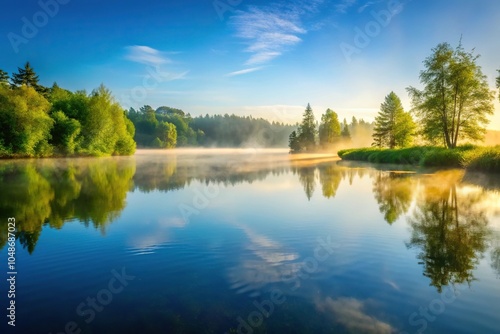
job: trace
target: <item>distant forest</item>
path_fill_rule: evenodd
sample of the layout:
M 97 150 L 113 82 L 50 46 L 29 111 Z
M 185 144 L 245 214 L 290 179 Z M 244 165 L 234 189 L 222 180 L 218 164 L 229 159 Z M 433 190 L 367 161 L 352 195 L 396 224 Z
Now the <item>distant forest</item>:
M 55 83 L 50 88 L 39 84 L 39 77 L 29 63 L 10 76 L 7 72 L 0 70 L 0 158 L 66 156 L 94 156 L 129 155 L 135 152 L 136 147 L 151 148 L 165 148 L 201 146 L 206 147 L 286 147 L 289 135 L 298 125 L 284 124 L 250 116 L 220 115 L 193 117 L 180 109 L 164 106 L 155 109 L 147 105 L 137 109 L 124 110 L 114 98 L 109 90 L 102 85 L 90 93 L 83 90 L 74 92 L 62 88 Z
M 198 146 L 211 147 L 286 147 L 289 135 L 297 126 L 277 122 L 273 122 L 260 118 L 255 118 L 251 116 L 221 115 L 191 117 L 191 115 L 179 109 L 164 106 L 154 109 L 150 105 L 146 105 L 137 110 L 132 108 L 125 114 L 133 122 L 136 131 L 134 139 L 139 147 L 146 147 L 165 148 Z

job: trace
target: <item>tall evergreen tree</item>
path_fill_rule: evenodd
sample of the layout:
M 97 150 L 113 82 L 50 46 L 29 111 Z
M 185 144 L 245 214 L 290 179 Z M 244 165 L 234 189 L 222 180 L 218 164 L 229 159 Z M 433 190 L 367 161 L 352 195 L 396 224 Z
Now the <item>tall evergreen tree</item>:
M 351 132 L 353 137 L 355 137 L 356 136 L 359 125 L 359 123 L 355 116 L 352 117 L 351 126 Z
M 420 80 L 424 87 L 423 91 L 412 87 L 407 88 L 413 103 L 414 109 L 422 127 L 424 137 L 431 142 L 440 142 L 450 149 L 457 146 L 459 140 L 468 138 L 474 140 L 479 140 L 483 138 L 485 131 L 485 125 L 489 122 L 487 116 L 493 114 L 494 107 L 492 102 L 494 95 L 490 89 L 486 78 L 477 62 L 478 56 L 464 50 L 461 43 L 454 49 L 447 43 L 441 43 L 434 49 L 432 54 L 424 61 L 425 70 L 420 72 Z
M 323 113 L 321 120 L 321 123 L 319 127 L 319 141 L 321 146 L 326 147 L 334 143 L 340 137 L 341 131 L 341 126 L 338 117 L 337 113 L 336 113 L 330 109 L 327 109 L 324 115 Z
M 44 87 L 38 84 L 39 80 L 39 77 L 31 66 L 28 61 L 23 68 L 18 68 L 18 73 L 13 73 L 12 78 L 12 87 L 19 87 L 25 85 L 29 87 L 33 87 L 34 89 L 40 93 L 46 93 L 47 89 Z
M 0 69 L 0 84 L 4 85 L 8 85 L 9 83 L 9 77 L 8 73 Z
M 315 149 L 316 142 L 315 139 L 317 131 L 316 128 L 316 124 L 314 114 L 309 102 L 303 115 L 303 119 L 301 124 L 299 127 L 299 133 L 298 137 L 301 145 L 306 151 L 311 151 Z
M 296 131 L 294 131 L 290 134 L 289 139 L 289 143 L 290 153 L 296 153 L 300 151 L 300 144 L 297 135 Z
M 414 123 L 410 115 L 404 111 L 401 101 L 397 95 L 393 92 L 385 97 L 385 101 L 381 104 L 381 108 L 375 120 L 375 126 L 373 135 L 374 141 L 373 146 L 383 147 L 384 146 L 391 148 L 408 146 L 411 142 L 412 136 L 415 129 Z
M 342 128 L 341 135 L 344 139 L 349 140 L 351 139 L 351 136 L 348 124 L 345 118 L 344 117 Z

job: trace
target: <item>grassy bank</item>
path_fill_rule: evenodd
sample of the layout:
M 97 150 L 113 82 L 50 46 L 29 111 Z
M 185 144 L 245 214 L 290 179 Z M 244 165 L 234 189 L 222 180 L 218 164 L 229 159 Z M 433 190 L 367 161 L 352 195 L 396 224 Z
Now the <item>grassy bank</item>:
M 370 148 L 350 149 L 342 150 L 337 153 L 342 160 L 363 161 L 375 163 L 408 164 L 427 167 L 465 168 L 469 170 L 500 173 L 500 146 L 490 147 L 480 147 L 468 145 L 450 149 L 446 149 L 441 147 L 421 146 L 398 149 L 388 149 Z

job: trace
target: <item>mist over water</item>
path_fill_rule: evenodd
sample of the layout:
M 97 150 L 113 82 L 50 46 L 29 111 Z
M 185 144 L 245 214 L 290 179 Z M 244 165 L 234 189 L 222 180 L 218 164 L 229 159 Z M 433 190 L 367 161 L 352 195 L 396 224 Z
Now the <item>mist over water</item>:
M 132 157 L 0 161 L 0 219 L 3 232 L 6 217 L 16 217 L 18 230 L 16 243 L 19 268 L 18 303 L 19 329 L 24 333 L 59 333 L 69 321 L 74 321 L 84 333 L 226 333 L 247 333 L 249 328 L 255 333 L 417 333 L 425 327 L 425 333 L 498 333 L 498 308 L 500 269 L 500 180 L 495 176 L 458 170 L 440 171 L 408 167 L 341 162 L 335 154 L 290 154 L 284 149 L 184 149 L 170 151 L 140 150 Z M 120 268 L 136 278 L 91 320 L 77 312 L 77 307 L 89 297 L 96 296 Z M 255 305 L 268 305 L 277 290 L 282 296 L 268 315 Z M 2 256 L 7 254 L 6 236 L 2 231 L 0 243 Z M 249 317 L 260 311 L 262 322 Z M 421 314 L 422 307 L 430 311 L 429 318 Z

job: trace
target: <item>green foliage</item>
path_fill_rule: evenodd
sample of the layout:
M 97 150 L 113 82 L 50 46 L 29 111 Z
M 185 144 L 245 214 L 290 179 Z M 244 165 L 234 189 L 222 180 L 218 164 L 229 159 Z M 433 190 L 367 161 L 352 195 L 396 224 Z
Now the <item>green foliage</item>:
M 338 117 L 337 113 L 336 113 L 330 109 L 327 109 L 324 115 L 323 113 L 321 120 L 321 123 L 319 127 L 319 141 L 321 146 L 326 147 L 330 146 L 339 140 L 341 132 L 341 126 Z
M 158 137 L 156 138 L 160 138 L 163 144 L 162 147 L 165 148 L 175 148 L 177 143 L 177 130 L 175 125 L 171 123 L 165 122 L 160 122 L 158 127 L 157 130 Z
M 12 78 L 12 86 L 13 88 L 17 87 L 26 86 L 34 88 L 38 92 L 42 94 L 48 93 L 46 88 L 38 84 L 39 77 L 31 66 L 28 61 L 23 68 L 18 68 L 18 73 L 13 73 Z
M 289 143 L 290 153 L 295 153 L 300 152 L 300 143 L 298 139 L 296 131 L 292 131 L 292 132 L 289 137 Z
M 170 116 L 165 116 L 161 114 L 157 114 L 155 110 L 149 105 L 145 105 L 139 109 L 139 113 L 132 109 L 127 113 L 133 126 L 135 124 L 135 139 L 138 145 L 145 147 L 162 148 L 172 148 L 176 147 L 177 141 L 177 130 L 175 125 L 166 121 Z M 179 121 L 177 118 L 178 114 L 174 114 L 175 119 Z M 180 123 L 177 124 L 181 127 Z M 183 122 L 181 118 L 180 122 Z M 133 133 L 130 130 L 129 133 Z
M 9 89 L 4 86 L 0 86 L 0 150 L 7 155 L 13 155 L 27 157 L 46 156 L 51 154 L 51 148 L 48 142 L 50 135 L 50 131 L 54 123 L 48 114 L 50 107 L 49 102 L 42 96 L 35 91 L 32 87 L 22 86 L 17 89 Z
M 478 57 L 471 52 L 466 52 L 460 43 L 454 50 L 448 43 L 442 43 L 433 49 L 433 54 L 424 61 L 425 70 L 420 72 L 420 80 L 424 87 L 422 91 L 411 86 L 407 89 L 411 97 L 415 112 L 422 128 L 422 134 L 430 143 L 441 144 L 449 148 L 455 148 L 460 140 L 468 138 L 474 140 L 479 140 L 483 138 L 485 131 L 485 126 L 488 122 L 487 116 L 492 114 L 494 108 L 492 102 L 494 96 L 490 90 L 485 76 L 477 62 Z
M 201 116 L 193 118 L 181 110 L 163 106 L 155 110 L 149 106 L 144 106 L 137 111 L 132 108 L 128 111 L 128 116 L 136 127 L 135 139 L 139 146 L 146 147 L 182 147 L 199 146 L 238 147 L 249 145 L 256 147 L 274 147 L 285 146 L 288 135 L 295 126 L 272 122 L 259 118 L 246 117 L 224 114 L 226 115 Z M 164 132 L 162 123 L 168 123 L 173 125 L 177 134 L 175 141 L 171 131 L 170 140 L 165 140 L 165 136 L 157 132 Z M 164 145 L 158 146 L 157 136 Z
M 184 117 L 187 115 L 182 110 L 166 106 L 162 106 L 158 108 L 157 107 L 156 112 L 157 114 L 168 115 L 178 115 L 182 117 Z
M 52 132 L 53 143 L 63 154 L 78 154 L 99 156 L 114 155 L 126 155 L 133 154 L 135 150 L 135 143 L 132 136 L 134 129 L 119 104 L 115 102 L 109 90 L 102 85 L 88 95 L 84 92 L 71 93 L 54 85 L 51 89 L 50 98 L 53 102 L 51 115 L 55 120 L 57 125 Z
M 342 150 L 337 153 L 343 160 L 362 161 L 377 163 L 406 164 L 417 165 L 425 167 L 442 167 L 465 168 L 469 170 L 500 173 L 500 146 L 490 147 L 478 147 L 470 145 L 465 145 L 452 149 L 448 149 L 441 147 L 425 146 L 421 146 L 399 149 L 390 149 L 368 148 Z
M 39 157 L 55 155 L 92 155 L 133 154 L 135 150 L 135 143 L 133 139 L 134 127 L 121 108 L 113 99 L 110 92 L 102 85 L 89 95 L 82 91 L 74 93 L 59 87 L 56 83 L 48 90 L 38 84 L 38 77 L 28 62 L 24 69 L 19 69 L 19 74 L 14 74 L 12 86 L 0 85 L 0 157 Z
M 61 153 L 65 155 L 70 155 L 74 154 L 78 147 L 78 137 L 81 131 L 81 125 L 79 121 L 74 119 L 70 118 L 61 111 L 56 111 L 51 114 L 51 116 L 54 121 L 54 125 L 51 131 L 51 139 L 50 143 L 55 147 L 56 151 Z
M 390 94 L 386 96 L 384 103 L 381 104 L 381 108 L 379 113 L 375 120 L 375 126 L 373 135 L 374 141 L 373 146 L 394 148 L 397 147 L 405 147 L 411 145 L 414 132 L 416 127 L 410 114 L 405 112 L 404 112 L 401 101 L 397 95 L 392 91 Z
M 0 85 L 9 85 L 9 77 L 8 73 L 0 69 Z
M 154 148 L 164 148 L 164 144 L 158 137 L 154 137 L 156 138 L 151 142 L 150 146 Z
M 289 137 L 289 141 L 290 153 L 307 152 L 313 152 L 316 148 L 316 133 L 317 135 L 316 124 L 314 114 L 311 108 L 309 102 L 303 115 L 303 119 L 297 130 L 292 132 Z M 323 135 L 326 139 L 327 126 L 325 123 Z
M 281 123 L 273 122 L 260 118 L 254 118 L 249 116 L 226 115 L 200 116 L 189 120 L 189 125 L 195 132 L 198 145 L 204 146 L 233 147 L 249 146 L 254 147 L 286 147 L 290 132 L 297 128 L 296 125 L 288 125 Z
M 301 151 L 314 151 L 316 144 L 316 132 L 317 134 L 315 118 L 313 111 L 309 104 L 309 102 L 303 115 L 303 119 L 298 129 L 298 134 L 297 136 L 301 146 Z
M 465 160 L 467 164 L 467 169 L 487 172 L 498 173 L 500 172 L 500 146 L 491 147 L 479 148 L 470 152 L 469 154 L 465 156 Z

